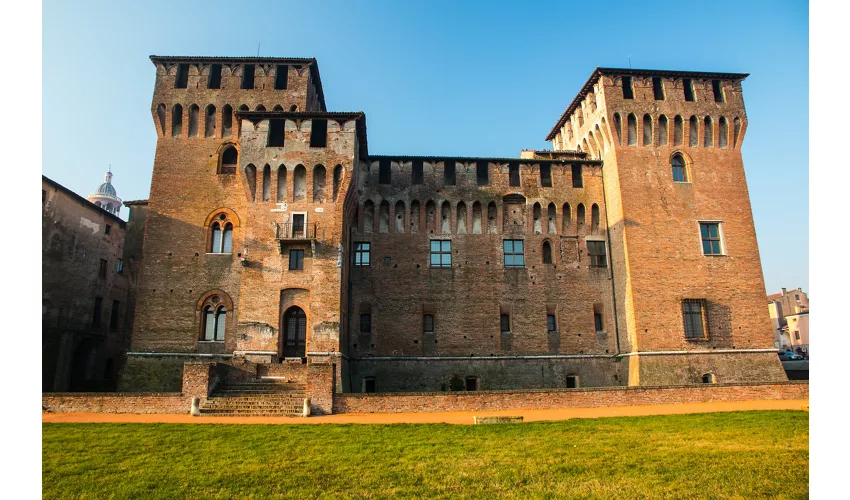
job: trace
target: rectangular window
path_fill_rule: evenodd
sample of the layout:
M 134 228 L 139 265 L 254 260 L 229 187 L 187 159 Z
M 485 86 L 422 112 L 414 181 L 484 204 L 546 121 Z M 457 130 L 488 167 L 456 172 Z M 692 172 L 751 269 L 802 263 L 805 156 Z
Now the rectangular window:
M 114 330 L 118 328 L 119 313 L 120 307 L 120 301 L 116 300 L 113 300 L 110 318 L 109 330 Z
M 243 70 L 243 74 L 241 84 L 241 89 L 247 89 L 254 90 L 254 82 L 255 66 L 252 64 L 245 64 Z
M 478 378 L 476 377 L 467 377 L 465 386 L 467 391 L 477 391 L 479 386 L 478 385 Z
M 547 329 L 549 332 L 553 332 L 557 331 L 556 323 L 556 319 L 554 314 L 547 314 Z
M 92 326 L 96 327 L 100 326 L 101 322 L 102 310 L 102 301 L 103 301 L 102 297 L 95 297 L 95 301 L 92 322 Z
M 523 240 L 504 240 L 504 264 L 505 268 L 521 268 L 525 267 L 524 256 Z
M 705 311 L 705 299 L 684 299 L 682 303 L 683 319 L 686 338 L 693 339 L 702 339 L 707 337 L 707 325 Z
M 371 314 L 360 314 L 360 333 L 371 333 Z
M 188 80 L 189 64 L 178 64 L 177 72 L 175 79 L 175 84 L 174 88 L 183 89 L 187 88 L 188 84 Z
M 305 231 L 306 221 L 306 214 L 302 213 L 293 213 L 291 217 L 292 222 L 291 233 L 292 238 L 306 237 Z
M 501 314 L 500 317 L 500 328 L 502 333 L 508 333 L 511 331 L 510 328 L 510 318 L 509 314 Z
M 119 258 L 118 260 L 117 258 L 116 268 L 116 272 L 119 274 L 123 274 L 123 260 Z
M 552 187 L 551 164 L 547 163 L 541 163 L 540 166 L 540 177 L 541 187 Z
M 712 80 L 712 86 L 714 97 L 715 102 L 720 103 L 724 103 L 725 101 L 722 89 L 720 80 Z
M 607 263 L 606 246 L 604 241 L 587 241 L 588 255 L 590 259 L 590 266 L 598 268 L 607 268 Z
M 109 224 L 105 224 L 104 233 L 104 234 L 109 235 L 111 231 L 111 225 Z
M 622 79 L 623 99 L 634 99 L 634 95 L 632 83 L 632 78 L 625 75 Z
M 684 97 L 686 101 L 695 101 L 693 85 L 692 80 L 687 78 L 683 79 Z
M 327 119 L 312 119 L 310 142 L 310 147 L 326 147 L 327 141 Z
M 283 90 L 287 89 L 288 81 L 288 65 L 276 65 L 276 73 L 274 85 L 274 90 Z
M 269 126 L 267 147 L 283 147 L 284 145 L 285 120 L 276 120 L 274 119 L 269 121 Z
M 210 89 L 220 89 L 221 83 L 221 76 L 222 64 L 212 64 L 210 67 L 210 71 L 207 88 Z
M 794 334 L 795 332 L 795 340 L 800 340 L 800 335 L 799 331 L 795 331 Z
M 594 316 L 595 330 L 597 332 L 602 332 L 604 331 L 604 327 L 602 314 L 598 312 L 594 312 Z
M 289 270 L 303 270 L 304 249 L 291 249 L 289 255 Z
M 571 167 L 572 180 L 572 184 L 573 188 L 583 188 L 582 172 L 582 168 L 581 164 L 573 164 Z
M 391 184 L 391 161 L 387 159 L 383 159 L 379 161 L 379 184 Z
M 360 243 L 354 243 L 354 266 L 370 266 L 370 243 L 362 242 Z
M 363 393 L 376 393 L 376 381 L 374 377 L 367 377 L 363 379 Z
M 685 177 L 685 167 L 683 164 L 675 163 L 675 161 L 672 167 L 674 182 L 686 182 Z
M 412 165 L 412 184 L 416 185 L 425 183 L 424 182 L 423 160 L 413 160 Z
M 434 318 L 432 314 L 425 314 L 423 317 L 423 332 L 427 334 L 434 334 Z
M 652 77 L 652 81 L 654 97 L 655 100 L 665 100 L 664 90 L 663 85 L 663 80 L 659 77 Z
M 487 161 L 478 161 L 476 164 L 476 173 L 477 185 L 481 186 L 489 184 L 489 170 Z
M 100 259 L 98 274 L 99 279 L 100 278 L 106 278 L 107 272 L 107 260 L 103 259 Z
M 718 222 L 699 222 L 703 251 L 704 255 L 722 255 L 722 248 L 719 229 L 720 223 Z
M 451 240 L 430 240 L 430 267 L 450 268 L 452 264 L 451 247 Z
M 509 163 L 509 186 L 520 186 L 521 182 L 520 181 L 520 168 L 518 163 Z
M 445 185 L 456 185 L 456 179 L 455 160 L 446 160 L 444 163 L 444 181 Z

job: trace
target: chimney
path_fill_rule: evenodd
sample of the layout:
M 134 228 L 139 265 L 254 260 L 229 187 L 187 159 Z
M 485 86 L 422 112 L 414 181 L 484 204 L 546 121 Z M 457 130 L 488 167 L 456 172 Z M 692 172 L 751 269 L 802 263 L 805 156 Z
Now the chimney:
M 786 288 L 781 288 L 783 297 L 785 294 L 786 296 L 787 291 L 786 293 Z

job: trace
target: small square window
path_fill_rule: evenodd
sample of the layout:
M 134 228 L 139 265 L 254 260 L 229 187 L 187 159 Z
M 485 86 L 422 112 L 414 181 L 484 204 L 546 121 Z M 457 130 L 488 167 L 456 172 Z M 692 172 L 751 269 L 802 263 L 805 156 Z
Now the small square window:
M 556 323 L 555 319 L 556 319 L 554 314 L 547 314 L 547 329 L 549 332 L 553 332 L 557 331 Z
M 371 333 L 371 314 L 360 314 L 360 333 Z
M 119 274 L 123 274 L 123 260 L 119 258 L 118 260 L 117 258 L 116 268 L 116 272 Z
M 430 240 L 430 267 L 441 268 L 450 268 L 452 265 L 451 244 L 451 240 Z
M 360 243 L 354 243 L 354 266 L 370 266 L 370 243 L 362 242 Z
M 590 266 L 597 268 L 607 268 L 607 258 L 605 242 L 603 241 L 587 241 L 588 255 L 590 259 Z
M 602 313 L 596 312 L 594 314 L 595 331 L 598 332 L 603 332 L 604 330 L 604 326 Z
M 434 316 L 431 314 L 425 314 L 423 317 L 423 332 L 427 334 L 434 334 Z
M 505 268 L 525 268 L 523 240 L 504 240 L 503 244 L 504 246 L 504 264 Z
M 502 333 L 508 333 L 511 331 L 510 326 L 510 318 L 509 314 L 501 314 L 500 317 L 500 329 Z
M 303 270 L 304 249 L 291 249 L 289 255 L 289 270 Z
M 702 243 L 703 255 L 723 255 L 720 234 L 720 222 L 700 222 L 700 232 Z
M 367 377 L 363 379 L 363 393 L 376 393 L 376 381 L 374 377 Z
M 111 225 L 109 224 L 105 224 L 104 234 L 109 235 L 111 231 Z

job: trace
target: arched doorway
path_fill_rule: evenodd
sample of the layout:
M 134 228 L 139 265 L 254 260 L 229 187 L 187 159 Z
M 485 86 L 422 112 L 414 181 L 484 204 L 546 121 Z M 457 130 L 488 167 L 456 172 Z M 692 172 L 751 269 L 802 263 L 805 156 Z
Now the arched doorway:
M 284 335 L 283 338 L 283 357 L 293 358 L 297 357 L 306 358 L 306 316 L 304 312 L 300 307 L 292 306 L 284 313 L 283 324 Z

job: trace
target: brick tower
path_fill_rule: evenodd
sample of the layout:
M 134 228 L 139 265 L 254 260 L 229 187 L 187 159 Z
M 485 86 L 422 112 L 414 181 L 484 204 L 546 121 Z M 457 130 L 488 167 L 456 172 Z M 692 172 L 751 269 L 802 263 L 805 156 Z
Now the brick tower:
M 547 137 L 556 150 L 579 149 L 602 161 L 616 298 L 615 303 L 621 350 L 629 360 L 629 385 L 661 385 L 691 383 L 787 380 L 772 345 L 762 272 L 741 153 L 747 122 L 741 84 L 747 74 L 597 68 Z

